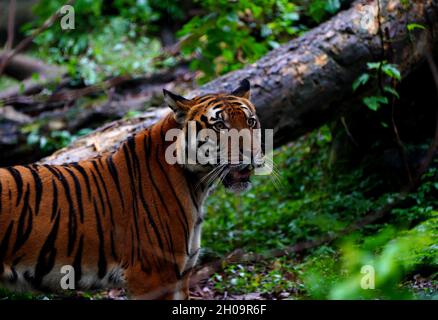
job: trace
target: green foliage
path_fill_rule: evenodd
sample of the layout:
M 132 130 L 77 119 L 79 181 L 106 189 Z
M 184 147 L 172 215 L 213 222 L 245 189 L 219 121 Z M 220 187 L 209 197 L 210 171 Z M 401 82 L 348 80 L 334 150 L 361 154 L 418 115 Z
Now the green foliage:
M 280 183 L 274 183 L 266 176 L 254 177 L 252 190 L 237 197 L 220 188 L 207 201 L 207 217 L 203 230 L 203 254 L 222 256 L 240 247 L 247 252 L 264 253 L 271 249 L 279 249 L 304 241 L 315 240 L 328 233 L 338 233 L 361 217 L 377 210 L 387 203 L 392 203 L 396 195 L 373 190 L 384 190 L 384 182 L 380 175 L 365 174 L 362 166 L 342 172 L 333 172 L 327 164 L 332 139 L 327 128 L 323 128 L 276 151 L 274 157 L 280 176 Z M 382 299 L 415 298 L 418 294 L 404 283 L 412 273 L 430 269 L 437 270 L 437 217 L 434 211 L 437 207 L 436 199 L 438 170 L 433 166 L 426 174 L 418 191 L 409 195 L 404 204 L 393 209 L 383 224 L 370 225 L 359 231 L 344 237 L 331 246 L 322 246 L 305 255 L 302 261 L 288 256 L 281 260 L 281 268 L 274 269 L 272 265 L 277 259 L 255 264 L 243 265 L 226 265 L 224 271 L 213 278 L 214 286 L 217 291 L 239 294 L 255 292 L 276 296 L 281 292 L 288 292 L 296 298 L 341 299 Z M 364 290 L 360 287 L 361 269 L 365 265 L 372 265 L 376 271 L 376 290 Z
M 398 99 L 400 99 L 400 96 L 398 92 L 392 87 L 388 86 L 384 86 L 384 92 L 388 93 L 394 96 Z
M 241 68 L 244 64 L 253 62 L 270 50 L 276 48 L 282 43 L 296 37 L 308 29 L 301 21 L 304 16 L 309 16 L 313 22 L 318 23 L 337 12 L 341 6 L 341 0 L 313 0 L 309 2 L 305 1 L 271 0 L 240 1 L 218 0 L 197 0 L 201 7 L 205 10 L 206 14 L 202 16 L 196 16 L 186 23 L 179 34 L 182 39 L 182 45 L 183 53 L 188 56 L 196 55 L 196 59 L 192 62 L 191 67 L 195 70 L 200 70 L 204 73 L 200 80 L 204 82 L 221 74 Z
M 20 293 L 10 292 L 9 290 L 2 288 L 0 288 L 0 300 L 6 299 L 11 300 L 33 300 L 37 299 L 37 297 L 31 293 Z
M 372 96 L 368 97 L 365 97 L 363 100 L 364 104 L 371 110 L 373 111 L 377 111 L 381 106 L 383 104 L 388 104 L 389 102 L 387 98 L 386 97 L 378 96 Z
M 158 35 L 164 20 L 178 21 L 183 25 L 178 34 L 181 38 L 182 52 L 184 56 L 192 58 L 191 67 L 203 72 L 200 82 L 206 81 L 218 75 L 240 68 L 245 64 L 255 61 L 272 49 L 300 34 L 313 24 L 318 23 L 340 10 L 342 0 L 318 0 L 306 1 L 270 0 L 240 1 L 218 0 L 195 0 L 192 6 L 199 7 L 201 13 L 188 21 L 183 7 L 178 0 L 163 1 L 155 0 L 144 1 L 128 0 L 117 0 L 108 4 L 101 0 L 76 0 L 75 5 L 75 30 L 62 30 L 58 22 L 35 39 L 38 57 L 47 58 L 50 62 L 66 65 L 71 75 L 78 79 L 84 79 L 86 84 L 93 84 L 111 76 L 123 74 L 142 74 L 173 65 L 176 61 L 162 53 Z M 38 26 L 64 4 L 64 0 L 42 0 L 35 6 L 34 10 L 39 19 L 24 28 L 29 30 Z M 307 27 L 300 21 L 306 17 L 311 19 Z
M 350 240 L 341 245 L 342 258 L 337 267 L 348 275 L 340 281 L 330 286 L 328 297 L 332 299 L 411 299 L 415 297 L 409 289 L 400 287 L 403 277 L 409 273 L 424 265 L 438 268 L 438 249 L 435 244 L 438 240 L 438 221 L 436 213 L 432 213 L 432 217 L 411 230 L 398 232 L 391 226 L 385 227 L 375 235 L 362 239 L 358 236 L 355 240 Z M 375 289 L 364 289 L 361 285 L 365 273 L 360 270 L 365 266 L 373 267 L 375 274 Z M 321 284 L 326 281 L 323 276 L 319 276 Z
M 137 33 L 132 23 L 122 18 L 113 18 L 103 28 L 98 34 L 90 35 L 87 40 L 88 44 L 84 53 L 78 59 L 71 60 L 75 63 L 70 66 L 70 71 L 79 73 L 84 79 L 86 84 L 94 84 L 101 81 L 110 76 L 115 76 L 128 74 L 132 75 L 149 74 L 155 70 L 156 65 L 154 61 L 160 54 L 161 47 L 158 40 L 140 36 L 137 39 Z
M 56 23 L 50 28 L 35 39 L 38 48 L 37 55 L 46 59 L 50 62 L 65 65 L 72 76 L 78 79 L 83 79 L 87 85 L 99 82 L 108 77 L 126 74 L 148 74 L 163 65 L 162 59 L 157 59 L 161 53 L 161 46 L 158 40 L 150 34 L 155 30 L 152 24 L 161 17 L 162 12 L 151 5 L 155 3 L 161 3 L 157 1 L 118 0 L 113 2 L 110 6 L 104 4 L 103 0 L 77 0 L 75 4 L 75 30 L 62 30 L 60 24 Z M 43 21 L 61 7 L 64 1 L 60 0 L 42 0 L 35 6 L 34 11 L 41 18 L 26 27 L 28 29 L 41 25 Z M 177 7 L 173 5 L 168 8 L 174 12 Z
M 226 266 L 222 274 L 215 274 L 212 280 L 216 291 L 220 293 L 227 292 L 234 294 L 244 294 L 250 292 L 257 292 L 262 294 L 277 295 L 282 293 L 301 290 L 302 284 L 297 279 L 297 272 L 294 266 L 294 261 L 283 258 L 278 258 L 268 262 L 255 265 L 233 264 Z
M 362 75 L 357 78 L 354 82 L 352 88 L 353 86 L 353 91 L 355 91 L 361 86 L 365 86 L 363 85 L 367 84 L 370 79 L 370 75 L 367 73 L 363 73 Z
M 383 63 L 382 68 L 382 72 L 383 72 L 389 77 L 394 79 L 398 81 L 401 81 L 401 76 L 400 72 L 397 67 L 398 66 L 392 65 L 394 64 Z
M 409 32 L 411 32 L 417 29 L 424 30 L 426 29 L 426 27 L 420 24 L 415 23 L 411 23 L 407 25 L 407 28 Z
M 367 85 L 372 80 L 374 86 L 380 88 L 381 84 L 380 81 L 390 81 L 394 83 L 401 81 L 401 74 L 396 65 L 388 63 L 386 60 L 381 62 L 373 62 L 367 63 L 368 72 L 361 74 L 353 83 L 352 87 L 353 91 L 357 91 L 361 87 Z M 363 98 L 363 102 L 371 111 L 377 111 L 384 105 L 390 104 L 387 96 L 383 96 L 384 94 L 391 95 L 399 99 L 400 96 L 395 87 L 388 85 L 384 85 L 382 92 L 378 95 L 367 96 Z M 381 79 L 384 75 L 388 79 Z
M 405 9 L 408 9 L 410 5 L 410 0 L 402 0 L 400 1 L 402 5 L 403 5 Z
M 339 0 L 311 0 L 308 9 L 308 14 L 314 21 L 319 23 L 321 22 L 329 16 L 334 14 L 340 9 L 341 5 L 341 1 Z
M 240 68 L 246 63 L 255 61 L 271 49 L 277 47 L 279 43 L 296 35 L 300 32 L 301 28 L 295 25 L 299 17 L 298 9 L 296 5 L 286 0 L 257 0 L 253 1 L 245 0 L 241 1 L 215 0 L 201 0 L 200 4 L 207 13 L 203 16 L 197 16 L 191 19 L 178 34 L 183 38 L 183 53 L 190 55 L 194 53 L 199 53 L 200 57 L 192 62 L 192 69 L 204 71 L 204 81 L 214 76 Z
M 23 133 L 27 134 L 27 145 L 37 145 L 43 154 L 49 154 L 57 150 L 67 146 L 79 137 L 88 134 L 93 130 L 86 128 L 87 129 L 82 129 L 77 132 L 73 134 L 66 130 L 55 130 L 44 132 L 40 124 L 33 124 L 22 128 Z
M 204 227 L 204 244 L 214 252 L 224 253 L 232 251 L 235 247 L 244 247 L 249 250 L 259 252 L 274 248 L 281 248 L 302 240 L 311 240 L 327 232 L 335 232 L 341 230 L 356 218 L 389 201 L 389 195 L 383 195 L 375 198 L 366 197 L 364 193 L 382 183 L 379 177 L 364 173 L 361 167 L 352 172 L 336 173 L 335 180 L 328 166 L 328 158 L 330 151 L 331 137 L 326 127 L 277 151 L 274 156 L 279 174 L 280 184 L 274 182 L 271 176 L 253 177 L 253 188 L 236 198 L 220 188 L 207 202 L 207 211 L 209 216 Z

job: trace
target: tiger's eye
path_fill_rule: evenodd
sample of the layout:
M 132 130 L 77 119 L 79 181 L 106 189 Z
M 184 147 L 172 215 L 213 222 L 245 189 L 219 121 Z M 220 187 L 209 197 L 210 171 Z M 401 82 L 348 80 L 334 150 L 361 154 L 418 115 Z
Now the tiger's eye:
M 225 128 L 225 124 L 221 121 L 219 122 L 218 122 L 214 124 L 214 128 L 217 130 L 223 130 Z
M 256 120 L 253 118 L 249 118 L 247 121 L 247 122 L 249 126 L 250 127 L 254 127 L 256 124 Z

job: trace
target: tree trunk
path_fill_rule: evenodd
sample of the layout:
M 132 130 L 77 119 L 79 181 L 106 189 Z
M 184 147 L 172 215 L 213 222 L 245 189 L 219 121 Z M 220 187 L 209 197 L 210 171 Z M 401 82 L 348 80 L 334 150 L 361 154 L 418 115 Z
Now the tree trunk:
M 352 92 L 351 84 L 366 68 L 366 62 L 388 60 L 398 65 L 403 78 L 423 64 L 426 50 L 436 49 L 438 40 L 438 2 L 433 0 L 421 0 L 411 1 L 405 6 L 401 0 L 362 0 L 354 3 L 351 9 L 342 12 L 327 22 L 311 30 L 301 37 L 291 41 L 268 54 L 258 61 L 242 69 L 219 78 L 190 93 L 191 96 L 212 92 L 229 91 L 242 79 L 249 78 L 252 84 L 252 99 L 258 109 L 263 128 L 274 128 L 274 139 L 277 146 L 285 143 L 333 119 L 341 113 L 358 95 Z M 129 135 L 153 123 L 164 111 L 160 109 L 149 113 L 145 118 L 117 121 L 99 129 L 68 147 L 43 160 L 48 163 L 59 163 L 83 159 L 101 152 L 112 150 Z M 418 29 L 408 32 L 407 25 L 413 23 L 423 25 L 427 30 Z

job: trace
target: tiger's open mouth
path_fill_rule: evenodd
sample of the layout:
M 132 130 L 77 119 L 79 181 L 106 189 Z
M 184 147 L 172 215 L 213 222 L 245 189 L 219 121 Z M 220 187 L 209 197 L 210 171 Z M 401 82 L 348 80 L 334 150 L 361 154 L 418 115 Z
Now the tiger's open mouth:
M 226 189 L 236 192 L 241 192 L 249 189 L 251 185 L 250 178 L 253 172 L 253 167 L 250 165 L 238 165 L 230 167 L 228 174 L 223 178 L 223 183 Z

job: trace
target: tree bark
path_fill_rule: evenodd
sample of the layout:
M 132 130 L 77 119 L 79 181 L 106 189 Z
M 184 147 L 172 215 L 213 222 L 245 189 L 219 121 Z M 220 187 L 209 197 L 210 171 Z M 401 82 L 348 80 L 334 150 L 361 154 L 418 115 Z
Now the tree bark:
M 351 88 L 352 82 L 365 70 L 367 62 L 387 60 L 396 64 L 404 77 L 424 63 L 427 50 L 438 48 L 438 2 L 434 0 L 414 0 L 405 5 L 399 0 L 361 0 L 354 3 L 351 8 L 340 13 L 325 23 L 311 30 L 301 37 L 291 41 L 274 50 L 258 61 L 242 69 L 219 78 L 190 93 L 189 97 L 210 92 L 231 91 L 243 78 L 249 78 L 252 84 L 252 100 L 257 107 L 263 128 L 274 128 L 274 141 L 277 146 L 292 140 L 309 131 L 318 127 L 339 115 L 358 96 Z M 150 112 L 145 118 L 117 121 L 99 129 L 68 147 L 43 160 L 47 163 L 59 163 L 80 160 L 104 152 L 112 150 L 129 135 L 142 129 L 154 122 L 164 113 L 163 109 L 159 109 L 155 112 Z M 407 25 L 413 23 L 423 25 L 427 30 L 418 29 L 408 32 Z

